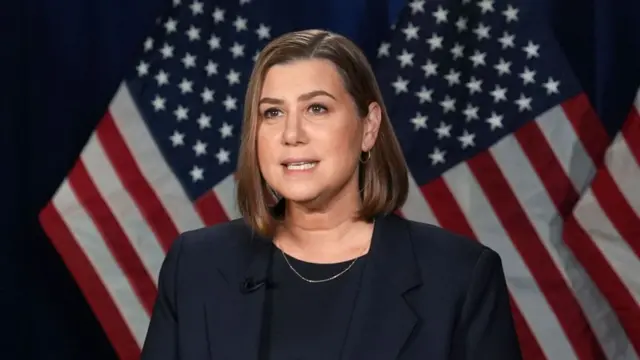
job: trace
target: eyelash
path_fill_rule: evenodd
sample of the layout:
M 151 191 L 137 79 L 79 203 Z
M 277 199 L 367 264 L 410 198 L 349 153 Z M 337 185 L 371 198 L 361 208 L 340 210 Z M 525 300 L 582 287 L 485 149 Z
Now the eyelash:
M 271 116 L 269 116 L 269 113 L 275 111 L 279 111 L 278 109 L 274 108 L 270 108 L 266 110 L 261 115 L 265 118 L 271 118 Z M 274 115 L 274 117 L 276 116 L 278 115 Z
M 319 108 L 322 113 L 326 112 L 328 110 L 326 106 L 319 104 L 315 103 L 310 105 L 309 104 L 308 110 L 312 109 L 313 108 Z M 271 112 L 277 111 L 275 112 L 282 111 L 276 108 L 267 108 L 262 114 L 263 117 L 268 119 L 272 117 L 268 114 Z M 278 115 L 274 115 L 272 116 L 276 116 Z
M 309 109 L 313 107 L 318 107 L 320 108 L 322 112 L 324 112 L 328 110 L 324 105 L 320 104 L 311 104 L 309 107 Z

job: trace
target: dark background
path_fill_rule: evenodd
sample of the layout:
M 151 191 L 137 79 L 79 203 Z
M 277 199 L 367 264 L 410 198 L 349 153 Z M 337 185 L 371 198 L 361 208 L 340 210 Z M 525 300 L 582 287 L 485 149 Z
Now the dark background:
M 53 194 L 101 117 L 124 73 L 134 67 L 135 51 L 149 31 L 155 18 L 171 3 L 167 0 L 27 0 L 23 1 L 4 1 L 0 9 L 0 239 L 0 359 L 117 359 L 115 354 L 75 283 L 38 223 L 37 213 Z M 621 0 L 538 0 L 554 31 L 583 87 L 603 120 L 610 123 L 621 122 L 628 110 L 640 82 L 640 22 L 635 20 L 640 14 L 640 2 Z M 274 7 L 298 27 L 324 27 L 351 37 L 366 50 L 372 60 L 378 43 L 405 2 L 401 0 L 273 0 Z

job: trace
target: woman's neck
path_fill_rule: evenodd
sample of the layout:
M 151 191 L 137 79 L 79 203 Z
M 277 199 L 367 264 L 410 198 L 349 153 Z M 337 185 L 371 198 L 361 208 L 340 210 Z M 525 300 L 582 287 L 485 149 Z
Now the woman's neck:
M 275 238 L 276 245 L 292 256 L 314 262 L 333 262 L 347 260 L 360 255 L 367 251 L 371 238 L 373 228 L 371 224 L 357 219 L 357 213 L 360 207 L 360 200 L 357 193 L 354 197 L 345 197 L 327 206 L 321 211 L 309 209 L 299 204 L 287 203 L 285 213 L 285 219 Z

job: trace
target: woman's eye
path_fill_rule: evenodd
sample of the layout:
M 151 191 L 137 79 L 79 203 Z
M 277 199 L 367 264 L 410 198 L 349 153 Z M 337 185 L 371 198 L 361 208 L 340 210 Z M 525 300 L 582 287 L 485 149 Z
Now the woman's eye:
M 263 113 L 263 117 L 266 118 L 270 118 L 278 116 L 280 113 L 279 109 L 271 108 L 266 110 Z
M 309 111 L 310 111 L 315 114 L 319 114 L 323 113 L 327 111 L 327 109 L 325 106 L 318 104 L 311 104 L 313 105 L 309 106 Z

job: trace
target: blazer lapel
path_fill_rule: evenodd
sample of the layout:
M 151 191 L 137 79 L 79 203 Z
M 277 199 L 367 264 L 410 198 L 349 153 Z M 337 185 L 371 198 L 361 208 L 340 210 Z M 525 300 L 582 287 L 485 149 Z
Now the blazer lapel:
M 406 292 L 421 284 L 421 279 L 414 255 L 409 231 L 406 221 L 393 214 L 377 218 L 368 261 L 363 277 L 360 293 L 355 306 L 351 324 L 347 336 L 342 358 L 346 360 L 363 359 L 371 360 L 378 359 L 396 359 L 417 323 L 417 317 L 405 299 Z
M 240 261 L 236 258 L 230 257 L 229 264 L 219 269 L 230 287 L 226 291 L 212 295 L 216 301 L 208 301 L 205 307 L 211 360 L 228 359 L 257 360 L 259 353 L 264 301 L 265 301 L 267 273 L 273 246 L 270 240 L 257 236 L 249 235 L 249 251 L 241 250 L 250 256 L 244 261 Z

